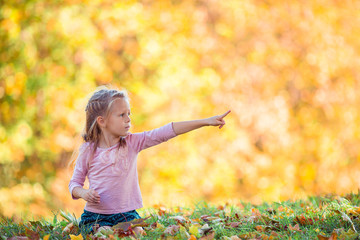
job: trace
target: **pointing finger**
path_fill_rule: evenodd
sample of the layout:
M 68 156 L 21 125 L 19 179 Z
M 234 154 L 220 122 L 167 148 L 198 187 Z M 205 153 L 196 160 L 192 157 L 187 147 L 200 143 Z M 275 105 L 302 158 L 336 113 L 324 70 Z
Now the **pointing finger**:
M 220 114 L 220 119 L 221 119 L 228 115 L 231 111 L 232 110 L 228 110 L 227 112 L 221 115 Z

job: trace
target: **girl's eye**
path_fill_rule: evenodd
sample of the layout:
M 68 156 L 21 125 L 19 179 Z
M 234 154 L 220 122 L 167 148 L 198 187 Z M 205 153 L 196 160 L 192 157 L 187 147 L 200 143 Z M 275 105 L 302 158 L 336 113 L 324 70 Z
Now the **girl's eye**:
M 126 113 L 123 113 L 118 116 L 123 117 L 124 117 Z M 130 116 L 130 113 L 127 113 L 128 116 Z

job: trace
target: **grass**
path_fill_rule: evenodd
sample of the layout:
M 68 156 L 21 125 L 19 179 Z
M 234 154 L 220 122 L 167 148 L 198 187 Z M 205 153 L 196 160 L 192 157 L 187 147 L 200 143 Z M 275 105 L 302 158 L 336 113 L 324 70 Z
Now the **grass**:
M 331 195 L 325 196 L 310 197 L 306 200 L 288 201 L 268 203 L 266 202 L 260 205 L 254 205 L 243 202 L 237 205 L 216 206 L 201 201 L 191 208 L 180 207 L 169 209 L 162 207 L 151 208 L 143 211 L 143 219 L 121 224 L 106 232 L 84 235 L 88 239 L 117 239 L 124 238 L 131 239 L 132 229 L 137 226 L 142 226 L 147 235 L 139 237 L 139 239 L 229 239 L 233 240 L 240 239 L 336 239 L 360 239 L 360 206 L 360 195 L 351 193 L 344 196 L 335 196 Z M 14 236 L 22 236 L 31 239 L 82 239 L 78 226 L 78 218 L 68 213 L 54 214 L 52 221 L 43 219 L 39 221 L 20 221 L 13 218 L 0 217 L 0 239 L 7 239 Z

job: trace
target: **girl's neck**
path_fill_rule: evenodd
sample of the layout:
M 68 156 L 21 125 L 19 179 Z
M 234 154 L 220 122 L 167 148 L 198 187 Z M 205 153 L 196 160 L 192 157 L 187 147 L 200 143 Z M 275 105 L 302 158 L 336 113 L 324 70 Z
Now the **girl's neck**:
M 119 143 L 121 137 L 116 137 L 109 135 L 107 137 L 107 134 L 101 134 L 100 140 L 99 142 L 99 146 L 97 147 L 104 148 L 109 148 L 117 144 L 118 143 Z

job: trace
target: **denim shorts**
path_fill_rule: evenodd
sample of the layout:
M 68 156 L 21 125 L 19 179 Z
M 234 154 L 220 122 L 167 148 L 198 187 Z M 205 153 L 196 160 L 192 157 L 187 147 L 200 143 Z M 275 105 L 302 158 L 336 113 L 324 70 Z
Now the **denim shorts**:
M 84 213 L 81 216 L 81 220 L 79 224 L 79 228 L 80 228 L 82 234 L 88 234 L 93 231 L 93 225 L 97 223 L 100 227 L 103 226 L 111 226 L 111 227 L 121 222 L 126 222 L 141 218 L 139 214 L 138 214 L 136 210 L 134 210 L 122 213 L 112 214 L 100 214 L 91 212 L 84 209 Z

